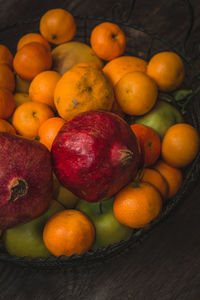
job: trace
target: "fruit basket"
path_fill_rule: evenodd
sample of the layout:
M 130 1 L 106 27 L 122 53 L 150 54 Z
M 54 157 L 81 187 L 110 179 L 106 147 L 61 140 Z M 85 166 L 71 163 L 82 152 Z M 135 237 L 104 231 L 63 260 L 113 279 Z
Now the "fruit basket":
M 102 16 L 96 17 L 89 15 L 80 16 L 75 16 L 77 27 L 77 33 L 74 39 L 75 40 L 89 44 L 91 31 L 96 25 L 104 21 L 114 22 L 122 28 L 127 38 L 127 46 L 124 54 L 136 56 L 148 60 L 157 52 L 168 50 L 176 52 L 183 59 L 186 69 L 186 77 L 183 86 L 186 89 L 192 89 L 193 93 L 188 96 L 183 103 L 176 103 L 186 110 L 184 117 L 186 122 L 191 123 L 200 133 L 200 104 L 198 100 L 198 95 L 200 83 L 200 74 L 195 63 L 198 58 L 198 51 L 190 52 L 187 46 L 192 30 L 194 21 L 193 10 L 189 1 L 180 1 L 186 8 L 189 21 L 188 29 L 182 42 L 180 45 L 176 45 L 161 37 L 156 33 L 151 32 L 132 23 L 130 19 L 130 14 L 136 1 L 132 1 L 128 12 L 123 12 L 120 3 L 116 3 L 112 9 L 112 16 L 108 18 Z M 5 252 L 0 252 L 0 261 L 18 264 L 24 267 L 31 267 L 41 269 L 61 269 L 77 267 L 92 267 L 96 264 L 104 262 L 132 247 L 140 241 L 151 232 L 151 230 L 167 217 L 172 210 L 189 194 L 199 177 L 200 171 L 200 152 L 191 164 L 184 169 L 184 179 L 181 187 L 178 193 L 165 204 L 161 213 L 158 218 L 147 226 L 141 229 L 134 230 L 132 234 L 131 238 L 105 248 L 100 248 L 95 251 L 89 251 L 82 255 L 74 255 L 68 258 L 64 256 L 57 257 L 51 256 L 44 259 L 39 258 L 31 259 L 27 257 L 20 258 L 9 255 Z M 22 35 L 29 32 L 38 32 L 40 15 L 37 19 L 16 23 L 0 29 L 0 43 L 6 44 L 14 54 L 16 50 L 17 42 Z M 141 53 L 140 44 L 145 45 Z M 12 36 L 12 40 L 8 40 L 8 36 Z

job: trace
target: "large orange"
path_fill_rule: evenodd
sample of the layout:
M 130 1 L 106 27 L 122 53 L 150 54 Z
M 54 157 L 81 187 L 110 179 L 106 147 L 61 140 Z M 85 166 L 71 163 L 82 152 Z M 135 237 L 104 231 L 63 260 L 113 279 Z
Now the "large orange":
M 110 61 L 104 66 L 103 71 L 112 84 L 113 86 L 127 73 L 137 71 L 146 72 L 147 65 L 146 61 L 140 58 L 132 56 L 121 56 L 119 57 L 114 59 Z
M 12 134 L 16 134 L 16 131 L 14 127 L 7 121 L 3 119 L 0 119 L 0 132 L 6 132 Z
M 15 79 L 14 74 L 10 68 L 7 64 L 0 64 L 0 88 L 5 88 L 11 91 L 12 93 L 15 89 Z
M 28 138 L 36 138 L 38 135 L 39 128 L 43 122 L 50 118 L 54 117 L 54 114 L 51 108 L 47 105 L 43 103 L 33 102 L 34 101 L 30 101 L 25 103 L 24 103 L 17 107 L 13 114 L 12 119 L 12 123 L 15 128 L 19 134 Z
M 182 171 L 178 168 L 173 167 L 169 165 L 162 160 L 160 160 L 156 162 L 156 164 L 152 167 L 161 173 L 166 180 L 168 184 L 169 188 L 167 199 L 168 199 L 174 196 L 179 190 L 181 186 L 183 179 Z
M 29 89 L 29 96 L 32 101 L 34 101 L 43 103 L 47 104 L 53 108 L 54 109 L 55 109 L 54 100 L 54 91 L 57 83 L 61 77 L 59 73 L 55 71 L 49 70 L 50 71 L 45 71 L 40 73 L 34 77 L 34 78 L 31 82 Z
M 0 44 L 0 64 L 7 64 L 12 70 L 13 64 L 13 55 L 7 46 L 3 45 L 4 44 Z
M 118 193 L 115 197 L 113 205 L 113 211 L 116 218 L 119 222 L 126 226 L 133 228 L 138 228 L 146 226 L 158 216 L 162 208 L 162 199 L 160 194 L 158 190 L 154 186 L 149 183 L 145 182 L 138 182 L 134 188 L 134 183 L 127 186 Z
M 173 52 L 167 51 L 163 52 L 161 52 L 154 55 L 150 60 L 147 67 L 147 73 L 156 83 L 160 91 L 165 92 L 171 92 L 177 89 L 182 83 L 184 79 L 185 75 L 185 68 L 182 60 L 179 55 Z
M 79 113 L 91 110 L 103 110 L 107 111 L 111 110 L 112 105 L 114 100 L 114 94 L 112 86 L 103 73 L 103 72 L 94 66 L 90 65 L 81 66 L 77 65 L 65 73 L 58 82 L 55 89 L 54 98 L 54 102 L 57 110 L 59 114 L 63 119 L 68 120 L 72 119 L 74 117 Z
M 13 94 L 7 89 L 0 89 L 0 118 L 2 119 L 6 119 L 10 118 L 16 106 Z
M 57 117 L 52 117 L 54 118 L 50 118 L 43 122 L 39 129 L 38 133 L 39 141 L 46 146 L 49 150 L 50 152 L 54 140 L 59 131 L 66 121 L 61 118 Z
M 32 42 L 38 42 L 42 44 L 47 47 L 47 48 L 50 52 L 51 48 L 51 47 L 49 43 L 41 34 L 37 33 L 28 33 L 24 35 L 19 39 L 17 46 L 17 51 L 18 51 L 25 45 Z
M 51 69 L 52 63 L 52 57 L 51 53 L 43 44 L 36 42 L 32 42 L 25 45 L 15 54 L 13 62 L 13 66 L 16 73 L 22 78 L 29 81 L 31 80 L 37 75 L 41 72 L 44 71 Z
M 94 241 L 95 235 L 95 230 L 93 225 L 86 215 L 79 211 L 74 209 L 68 209 L 63 211 L 62 211 L 55 214 L 48 220 L 44 228 L 43 233 L 43 239 L 46 246 L 51 253 L 56 256 L 64 255 L 68 257 L 74 254 L 83 254 L 88 251 L 91 247 Z
M 155 104 L 157 99 L 158 91 L 157 87 L 154 81 L 147 75 L 144 72 L 136 71 L 135 72 L 131 72 L 124 75 L 117 83 L 114 88 L 115 94 L 117 101 L 121 108 L 125 113 L 129 115 L 133 115 L 137 116 L 145 114 L 151 110 Z
M 53 9 L 49 10 L 41 17 L 40 22 L 40 32 L 42 36 L 50 42 L 54 44 L 60 44 L 71 40 L 74 36 L 76 32 L 76 23 L 74 18 L 71 13 L 70 13 L 64 9 L 59 8 L 57 9 Z
M 102 59 L 106 60 L 108 61 L 120 56 L 124 53 L 126 45 L 126 38 L 124 33 L 120 27 L 116 24 L 109 22 L 103 22 L 98 25 L 94 27 L 91 33 L 90 39 L 90 43 L 92 48 L 96 54 L 98 56 Z
M 184 167 L 191 163 L 194 159 L 199 151 L 200 145 L 200 140 L 199 135 L 196 129 L 192 125 L 185 123 L 179 123 L 181 124 L 176 124 L 170 127 L 167 131 L 163 139 L 162 144 L 162 158 L 169 164 L 175 167 Z

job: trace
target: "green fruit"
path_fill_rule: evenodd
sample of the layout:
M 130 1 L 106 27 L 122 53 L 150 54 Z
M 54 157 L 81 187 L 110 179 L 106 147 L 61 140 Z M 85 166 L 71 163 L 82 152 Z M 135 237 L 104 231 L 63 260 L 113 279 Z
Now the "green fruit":
M 18 106 L 29 101 L 31 101 L 31 99 L 30 99 L 28 94 L 26 93 L 18 92 L 13 94 L 16 105 L 17 106 Z
M 8 253 L 15 256 L 21 257 L 25 256 L 33 258 L 40 257 L 47 257 L 51 254 L 47 249 L 43 241 L 43 229 L 48 219 L 57 212 L 64 210 L 63 206 L 54 200 L 53 200 L 50 207 L 45 213 L 31 221 L 21 225 L 5 230 L 3 234 L 3 239 L 5 247 Z
M 56 198 L 56 200 L 60 203 L 67 209 L 69 209 L 74 208 L 79 200 L 79 198 L 70 191 L 63 186 L 61 184 L 59 187 L 58 194 Z
M 164 101 L 162 101 L 158 100 L 156 104 L 152 110 L 148 113 L 144 115 L 141 117 L 136 118 L 134 123 L 142 124 L 148 126 L 152 128 L 158 133 L 162 140 L 168 128 L 177 123 L 179 123 L 183 122 L 183 118 L 180 112 L 171 104 Z
M 95 241 L 92 247 L 93 251 L 98 248 L 105 247 L 111 244 L 117 243 L 130 237 L 133 231 L 133 229 L 125 226 L 118 222 L 113 213 L 113 205 L 114 197 L 106 200 L 102 201 L 102 212 L 100 209 L 100 202 L 91 203 L 81 199 L 77 204 L 76 209 L 83 212 L 90 218 L 93 223 L 95 227 Z
M 29 91 L 30 81 L 27 81 L 18 76 L 18 74 L 16 74 L 15 77 L 15 92 L 22 93 L 28 93 Z

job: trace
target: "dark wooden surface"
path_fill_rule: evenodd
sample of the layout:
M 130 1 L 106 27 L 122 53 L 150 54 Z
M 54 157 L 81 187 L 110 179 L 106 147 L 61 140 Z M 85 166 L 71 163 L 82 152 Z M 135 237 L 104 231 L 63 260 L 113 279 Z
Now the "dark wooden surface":
M 125 253 L 97 267 L 74 270 L 70 273 L 66 271 L 42 271 L 26 269 L 12 264 L 0 262 L 0 299 L 4 300 L 41 299 L 58 299 L 111 300 L 200 300 L 200 195 L 200 181 L 198 181 L 192 192 L 183 199 L 176 209 L 139 244 Z M 137 13 L 133 13 L 131 19 L 138 24 L 157 32 L 179 44 L 182 39 L 188 24 L 187 18 L 184 17 L 185 1 L 158 1 L 141 0 L 136 2 Z M 109 16 L 112 5 L 115 1 L 74 0 L 70 1 L 36 1 L 32 2 L 19 0 L 4 1 L 0 0 L 0 28 L 20 19 L 34 18 L 40 16 L 42 11 L 55 7 L 66 7 L 74 14 L 88 14 Z M 195 24 L 192 36 L 191 43 L 200 41 L 200 5 L 199 0 L 191 1 L 195 9 Z M 120 1 L 125 10 L 128 6 L 129 1 Z

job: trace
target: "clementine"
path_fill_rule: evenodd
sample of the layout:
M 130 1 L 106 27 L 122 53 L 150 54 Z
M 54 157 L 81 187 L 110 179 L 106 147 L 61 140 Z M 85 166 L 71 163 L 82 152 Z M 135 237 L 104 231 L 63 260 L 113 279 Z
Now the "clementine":
M 121 108 L 125 113 L 129 115 L 133 115 L 137 116 L 142 115 L 148 112 L 152 109 L 155 104 L 157 99 L 158 91 L 157 87 L 155 83 L 149 76 L 142 72 L 138 71 L 134 72 L 131 72 L 124 75 L 117 83 L 114 88 L 115 94 L 117 101 Z
M 50 42 L 54 44 L 60 44 L 69 41 L 75 36 L 76 30 L 76 23 L 74 18 L 71 13 L 70 13 L 64 9 L 59 8 L 57 9 L 53 9 L 49 10 L 41 17 L 40 22 L 40 32 L 43 37 Z
M 41 126 L 40 125 L 38 133 L 39 139 L 39 141 L 43 144 L 51 151 L 51 148 L 54 140 L 59 131 L 66 121 L 59 117 L 52 117 L 54 118 L 50 118 L 43 122 Z
M 115 197 L 113 205 L 113 211 L 116 218 L 119 222 L 126 226 L 133 228 L 137 228 L 144 227 L 147 225 L 157 217 L 161 211 L 162 207 L 162 199 L 160 194 L 158 190 L 154 186 L 149 183 L 145 182 L 138 182 L 135 187 L 133 183 L 127 186 L 118 193 Z
M 200 145 L 200 140 L 198 132 L 192 125 L 185 123 L 182 123 L 173 125 L 169 128 L 164 136 L 162 143 L 162 157 L 166 162 L 174 167 L 184 167 L 191 163 L 194 159 L 199 151 Z
M 16 106 L 13 94 L 7 89 L 0 89 L 0 118 L 2 119 L 6 119 L 10 118 Z
M 165 92 L 171 92 L 177 89 L 182 83 L 184 79 L 185 75 L 185 69 L 184 64 L 180 56 L 173 52 L 167 51 L 163 52 L 161 52 L 154 55 L 150 60 L 147 67 L 147 73 L 156 83 L 160 91 Z
M 39 128 L 43 122 L 50 118 L 54 117 L 54 114 L 51 108 L 47 105 L 46 104 L 37 102 L 30 101 L 25 103 L 24 103 L 17 107 L 13 114 L 12 119 L 12 123 L 15 128 L 19 134 L 25 137 L 35 139 L 38 135 Z
M 57 256 L 64 255 L 68 257 L 74 254 L 83 254 L 88 251 L 91 247 L 94 241 L 95 235 L 95 231 L 94 226 L 87 216 L 81 212 L 77 210 L 73 209 L 67 209 L 53 215 L 47 222 L 44 228 L 43 233 L 43 239 L 45 244 L 47 248 L 53 255 Z
M 33 79 L 36 75 L 43 71 L 49 70 L 51 68 L 52 62 L 52 57 L 51 53 L 43 44 L 36 42 L 32 42 L 25 45 L 15 54 L 13 62 L 13 66 L 16 73 L 23 79 L 29 81 Z
M 3 45 L 4 44 L 0 44 L 0 64 L 7 64 L 12 70 L 13 64 L 13 55 L 7 46 Z
M 3 119 L 0 119 L 0 132 L 6 132 L 12 134 L 16 134 L 16 131 L 14 127 L 7 121 Z
M 0 64 L 0 88 L 5 88 L 11 91 L 12 93 L 15 89 L 15 79 L 14 74 L 10 68 L 7 64 Z
M 17 44 L 17 51 L 18 51 L 25 45 L 32 42 L 38 42 L 42 44 L 50 51 L 51 51 L 51 47 L 49 43 L 41 34 L 37 33 L 28 33 L 24 35 L 19 39 L 19 40 Z
M 43 103 L 47 104 L 53 108 L 55 111 L 54 98 L 54 91 L 57 83 L 61 77 L 59 73 L 55 71 L 49 70 L 50 71 L 45 71 L 40 73 L 34 77 L 34 78 L 31 82 L 29 89 L 29 96 L 32 101 L 40 102 Z
M 120 56 L 124 53 L 126 45 L 126 38 L 124 33 L 120 27 L 116 24 L 109 22 L 104 22 L 94 27 L 94 28 L 91 33 L 90 39 L 90 43 L 92 48 L 96 54 L 98 56 L 102 59 L 108 61 Z

